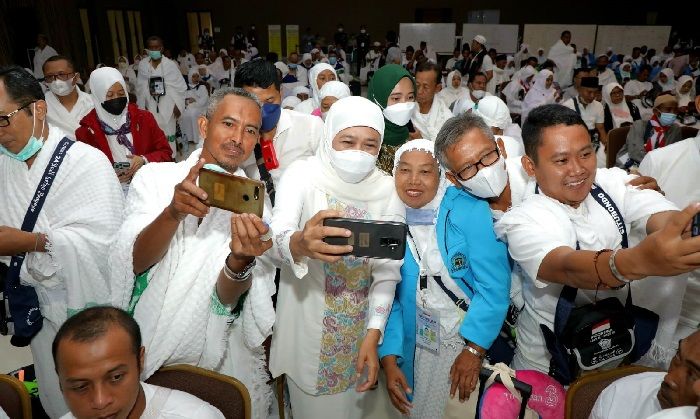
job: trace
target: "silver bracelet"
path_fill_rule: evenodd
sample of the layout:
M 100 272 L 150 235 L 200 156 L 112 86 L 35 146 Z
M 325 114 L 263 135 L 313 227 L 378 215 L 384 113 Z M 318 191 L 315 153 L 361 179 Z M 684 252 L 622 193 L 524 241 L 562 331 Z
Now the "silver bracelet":
M 616 266 L 615 259 L 615 257 L 619 249 L 617 249 L 612 252 L 609 259 L 609 267 L 613 275 L 617 280 L 626 284 L 628 284 L 632 281 L 622 275 L 619 271 Z
M 464 349 L 466 350 L 475 356 L 480 359 L 483 359 L 485 355 L 486 354 L 481 354 L 478 350 L 470 346 L 468 341 L 465 338 L 465 345 Z
M 256 264 L 256 259 L 255 259 L 243 268 L 242 272 L 235 272 L 231 270 L 228 266 L 228 260 L 231 255 L 230 253 L 225 260 L 223 272 L 225 277 L 229 280 L 235 282 L 245 282 L 251 277 L 252 271 Z

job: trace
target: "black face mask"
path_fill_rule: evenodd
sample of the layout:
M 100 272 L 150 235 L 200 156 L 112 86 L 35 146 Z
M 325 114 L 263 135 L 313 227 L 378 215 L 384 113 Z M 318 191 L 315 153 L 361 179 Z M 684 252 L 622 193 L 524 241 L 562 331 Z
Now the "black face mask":
M 127 105 L 127 97 L 120 97 L 116 98 L 107 100 L 101 104 L 104 110 L 105 110 L 111 114 L 116 115 L 121 115 L 124 109 Z
M 603 65 L 597 65 L 597 68 L 599 72 L 602 72 L 606 70 L 607 66 Z

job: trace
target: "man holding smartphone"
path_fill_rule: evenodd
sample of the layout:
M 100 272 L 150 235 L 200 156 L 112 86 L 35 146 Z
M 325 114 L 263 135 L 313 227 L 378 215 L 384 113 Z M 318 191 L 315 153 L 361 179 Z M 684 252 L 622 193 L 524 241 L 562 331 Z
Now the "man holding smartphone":
M 229 336 L 241 321 L 233 322 L 243 310 L 242 320 L 252 311 L 242 304 L 255 304 L 257 314 L 268 301 L 258 301 L 274 278 L 274 271 L 256 265 L 256 259 L 272 246 L 267 225 L 257 215 L 235 213 L 206 205 L 207 193 L 197 185 L 200 169 L 207 168 L 245 177 L 240 166 L 250 155 L 259 138 L 261 119 L 260 105 L 255 97 L 240 89 L 219 89 L 211 96 L 205 115 L 198 119 L 200 134 L 204 139 L 203 148 L 194 152 L 184 162 L 147 165 L 137 173 L 133 180 L 127 201 L 128 215 L 115 241 L 110 260 L 113 288 L 113 304 L 133 312 L 143 331 L 144 345 L 149 353 L 142 375 L 144 380 L 163 365 L 186 363 L 234 376 L 232 366 L 224 360 L 229 340 L 244 341 Z M 239 377 L 250 388 L 255 388 L 246 377 Z M 273 313 L 265 325 L 271 329 L 274 318 Z M 241 297 L 252 287 L 253 291 L 247 299 Z M 245 341 L 252 347 L 256 343 Z M 238 359 L 238 363 L 251 363 Z

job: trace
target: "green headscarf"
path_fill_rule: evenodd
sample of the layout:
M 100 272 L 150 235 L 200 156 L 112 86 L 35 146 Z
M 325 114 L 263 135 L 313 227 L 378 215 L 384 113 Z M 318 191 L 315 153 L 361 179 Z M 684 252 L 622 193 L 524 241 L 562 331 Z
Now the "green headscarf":
M 396 64 L 388 64 L 376 71 L 371 80 L 368 87 L 367 96 L 369 100 L 379 105 L 382 109 L 386 108 L 389 96 L 394 88 L 402 78 L 407 77 L 412 81 L 415 93 L 415 80 L 405 68 Z M 407 126 L 398 126 L 385 118 L 384 144 L 394 146 L 398 146 L 404 143 L 409 137 L 409 132 Z

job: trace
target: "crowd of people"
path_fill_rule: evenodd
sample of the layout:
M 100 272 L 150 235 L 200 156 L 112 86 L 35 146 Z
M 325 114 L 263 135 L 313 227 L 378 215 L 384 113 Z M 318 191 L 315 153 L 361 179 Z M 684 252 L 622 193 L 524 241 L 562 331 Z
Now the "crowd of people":
M 71 58 L 57 53 L 41 34 L 33 72 L 17 66 L 0 67 L 0 229 L 0 258 L 7 309 L 0 321 L 12 326 L 13 344 L 31 347 L 42 406 L 51 418 L 134 417 L 223 417 L 216 408 L 192 396 L 143 383 L 164 365 L 189 364 L 238 378 L 250 390 L 254 418 L 277 417 L 275 399 L 281 396 L 293 418 L 372 417 L 378 410 L 420 418 L 461 417 L 519 401 L 478 392 L 482 367 L 498 368 L 519 378 L 525 370 L 534 389 L 530 408 L 543 418 L 563 418 L 565 389 L 584 372 L 634 363 L 669 372 L 629 376 L 604 391 L 593 409 L 592 418 L 692 417 L 700 401 L 700 238 L 691 235 L 691 224 L 700 210 L 700 136 L 684 138 L 682 126 L 692 126 L 700 108 L 698 54 L 675 45 L 658 55 L 647 47 L 634 48 L 629 56 L 608 51 L 596 57 L 572 44 L 569 30 L 548 51 L 532 55 L 524 43 L 513 57 L 488 48 L 488 39 L 478 34 L 442 66 L 428 44 L 400 47 L 395 32 L 387 33 L 385 49 L 363 30 L 351 43 L 340 24 L 332 47 L 318 44 L 307 29 L 301 49 L 285 58 L 259 56 L 254 26 L 246 36 L 239 27 L 229 47 L 217 50 L 208 30 L 199 38 L 200 50 L 168 58 L 161 38 L 152 35 L 132 64 L 121 56 L 116 68 L 101 65 L 83 82 Z M 199 179 L 202 169 L 263 182 L 262 214 L 236 213 L 214 206 Z M 337 218 L 406 225 L 405 254 L 397 259 L 352 256 L 367 238 L 326 223 Z M 629 125 L 629 133 L 613 167 L 606 167 L 609 132 Z M 365 97 L 350 89 L 357 78 L 368 81 Z M 275 393 L 272 378 L 285 377 L 285 392 Z

